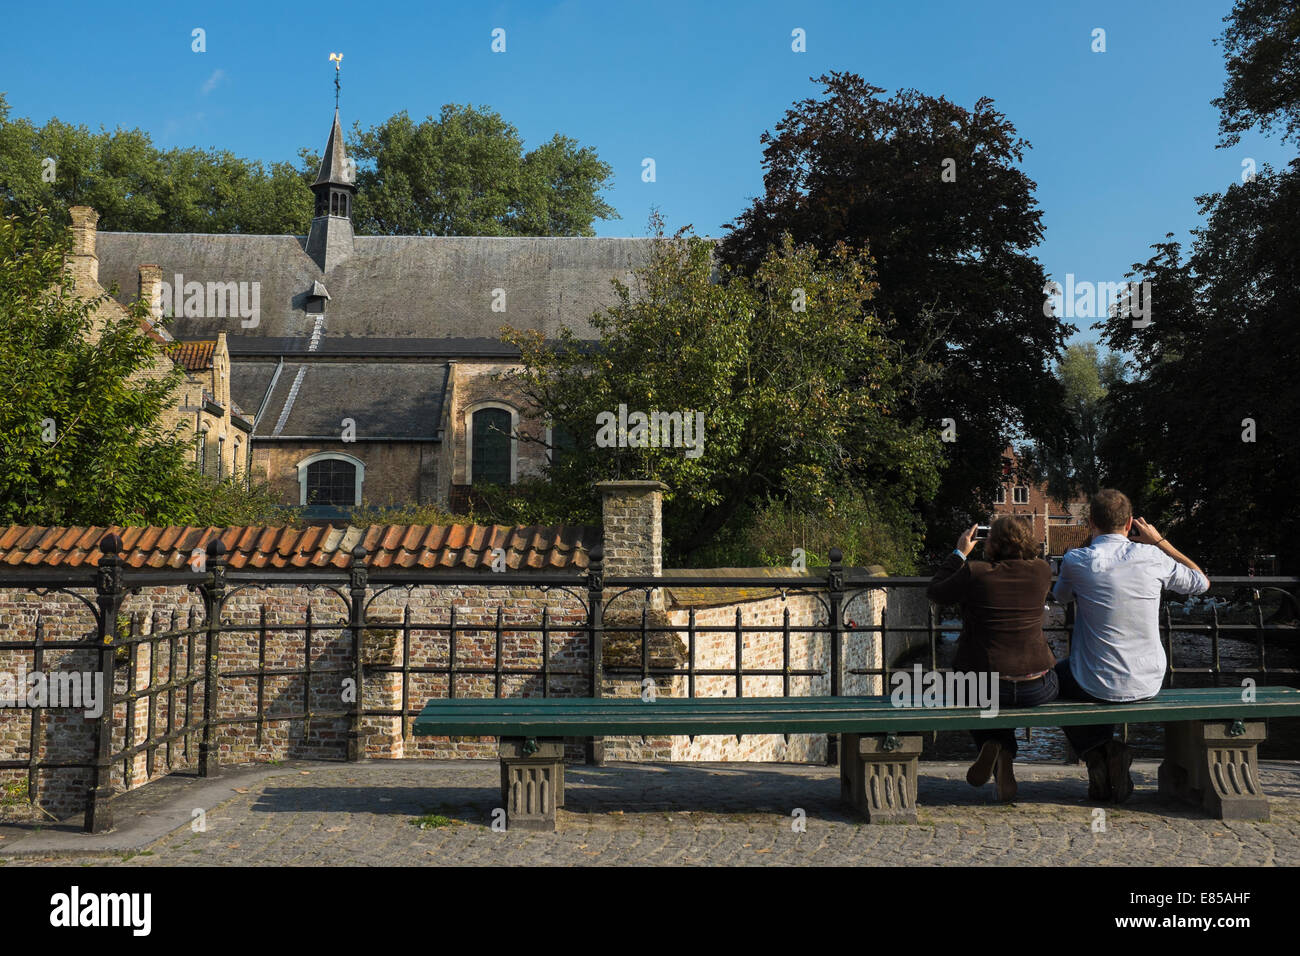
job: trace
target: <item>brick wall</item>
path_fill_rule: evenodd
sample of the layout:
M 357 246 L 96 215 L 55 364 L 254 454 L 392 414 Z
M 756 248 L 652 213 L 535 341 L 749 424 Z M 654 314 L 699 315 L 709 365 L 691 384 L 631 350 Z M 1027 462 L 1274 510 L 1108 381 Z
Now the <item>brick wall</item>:
M 348 682 L 355 670 L 345 602 L 329 589 L 292 586 L 240 587 L 233 583 L 224 611 L 214 740 L 220 764 L 238 764 L 288 758 L 344 759 L 349 755 Z M 586 696 L 589 653 L 584 605 L 567 592 L 531 586 L 524 571 L 505 584 L 457 586 L 426 584 L 372 593 L 362 648 L 364 708 L 397 712 L 402 706 L 402 665 L 445 667 L 451 659 L 447 626 L 456 611 L 456 668 L 492 671 L 497 658 L 496 623 L 500 615 L 502 669 L 536 669 L 542 662 L 541 616 L 547 614 L 552 671 L 551 692 L 554 696 Z M 640 667 L 639 624 L 643 608 L 651 621 L 673 630 L 652 639 L 652 662 L 685 671 L 692 609 L 696 627 L 721 626 L 730 630 L 695 635 L 695 662 L 699 670 L 736 667 L 735 621 L 745 628 L 772 626 L 812 627 L 823 621 L 826 610 L 814 594 L 760 595 L 726 604 L 666 605 L 663 587 L 646 600 L 640 591 L 613 602 L 606 618 L 606 668 L 618 662 Z M 662 530 L 658 515 L 663 486 L 656 482 L 603 482 L 605 569 L 610 576 L 660 574 Z M 827 756 L 825 735 L 720 737 L 606 738 L 605 757 L 618 760 L 821 761 Z M 11 586 L 0 590 L 0 671 L 35 668 L 33 652 L 5 650 L 5 643 L 33 639 L 39 617 L 47 640 L 81 640 L 95 633 L 90 610 L 65 593 L 39 595 Z M 188 639 L 140 641 L 117 665 L 114 678 L 119 697 L 202 670 L 205 641 L 201 633 Z M 496 739 L 403 737 L 400 716 L 376 715 L 364 719 L 359 744 L 361 757 L 494 758 Z M 153 726 L 155 737 L 203 712 L 202 682 L 192 688 L 116 705 L 113 721 L 114 752 L 142 744 Z M 153 587 L 127 596 L 119 619 L 137 635 L 154 636 L 203 620 L 199 595 L 182 587 Z M 198 737 L 156 749 L 151 768 L 143 752 L 113 767 L 112 786 L 120 791 L 197 762 Z M 75 712 L 51 714 L 37 753 L 49 760 L 89 760 L 94 724 Z M 885 648 L 879 634 L 846 634 L 841 665 L 845 694 L 880 693 L 880 678 L 851 674 L 852 669 L 881 667 Z M 82 809 L 89 773 L 68 770 L 42 773 L 41 805 L 59 815 Z M 31 754 L 28 711 L 0 709 L 0 760 L 24 759 Z M 744 668 L 781 668 L 784 635 L 774 632 L 742 634 L 741 661 Z M 790 667 L 828 670 L 829 636 L 791 632 Z M 450 693 L 447 674 L 407 674 L 407 701 L 411 710 Z M 844 617 L 860 625 L 880 625 L 887 594 L 873 589 L 848 601 Z M 455 696 L 482 697 L 496 694 L 495 673 L 460 673 L 455 680 Z M 94 669 L 94 651 L 46 651 L 43 668 Z M 643 686 L 636 672 L 607 677 L 601 692 L 608 696 L 639 696 Z M 731 696 L 737 692 L 732 675 L 696 677 L 696 696 Z M 502 674 L 501 696 L 541 694 L 539 676 Z M 744 677 L 745 696 L 780 696 L 780 676 Z M 681 674 L 658 678 L 655 689 L 659 696 L 687 696 L 687 677 Z M 826 694 L 826 677 L 792 677 L 792 695 Z M 0 779 L 8 786 L 26 779 L 23 770 L 3 770 Z M 578 759 L 583 747 L 575 740 L 567 754 Z M 259 703 L 268 720 L 258 730 Z

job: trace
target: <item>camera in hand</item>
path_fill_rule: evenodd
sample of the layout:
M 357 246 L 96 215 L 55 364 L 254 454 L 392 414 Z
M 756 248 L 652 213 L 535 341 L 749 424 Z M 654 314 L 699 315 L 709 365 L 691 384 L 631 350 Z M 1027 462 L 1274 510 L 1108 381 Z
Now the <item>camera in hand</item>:
M 977 525 L 976 528 L 975 541 L 982 541 L 987 539 L 989 531 L 989 525 Z

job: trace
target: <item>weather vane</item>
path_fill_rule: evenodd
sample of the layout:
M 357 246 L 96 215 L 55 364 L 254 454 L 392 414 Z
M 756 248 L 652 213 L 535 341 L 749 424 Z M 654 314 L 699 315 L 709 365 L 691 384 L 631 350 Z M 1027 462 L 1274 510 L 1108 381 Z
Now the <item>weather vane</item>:
M 336 111 L 338 108 L 339 102 L 340 80 L 339 76 L 343 54 L 330 52 L 329 57 L 330 61 L 335 62 L 336 74 L 335 82 L 336 92 Z

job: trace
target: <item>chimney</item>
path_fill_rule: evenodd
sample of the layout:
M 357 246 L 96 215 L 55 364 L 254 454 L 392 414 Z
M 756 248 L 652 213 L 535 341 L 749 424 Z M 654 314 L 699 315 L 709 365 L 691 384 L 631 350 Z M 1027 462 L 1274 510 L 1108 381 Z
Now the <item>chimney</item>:
M 214 393 L 218 401 L 226 410 L 227 415 L 231 414 L 231 401 L 229 375 L 229 357 L 227 337 L 227 332 L 218 332 L 213 352 L 213 365 Z
M 151 318 L 155 322 L 159 321 L 163 316 L 161 294 L 162 274 L 160 266 L 153 264 L 139 265 L 139 298 L 147 304 Z
M 99 214 L 91 207 L 78 205 L 70 208 L 72 238 L 71 265 L 74 276 L 87 278 L 94 282 L 98 283 L 98 260 L 96 254 L 96 233 Z
M 613 576 L 660 576 L 662 572 L 662 494 L 668 487 L 657 480 L 599 481 L 597 485 L 602 497 L 603 530 L 602 541 L 605 572 Z M 662 608 L 662 591 L 655 591 L 650 606 Z

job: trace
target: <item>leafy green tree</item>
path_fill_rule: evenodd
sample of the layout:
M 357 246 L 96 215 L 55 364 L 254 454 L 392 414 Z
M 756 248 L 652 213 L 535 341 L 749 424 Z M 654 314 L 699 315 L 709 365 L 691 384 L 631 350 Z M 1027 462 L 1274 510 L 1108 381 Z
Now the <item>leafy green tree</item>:
M 554 486 L 573 496 L 573 513 L 590 512 L 596 478 L 650 478 L 665 481 L 665 538 L 672 560 L 687 562 L 718 542 L 726 529 L 769 501 L 781 501 L 799 513 L 823 514 L 853 490 L 901 526 L 912 550 L 917 543 L 910 505 L 932 493 L 937 479 L 938 441 L 933 429 L 905 422 L 897 415 L 913 377 L 925 371 L 888 336 L 889 325 L 865 308 L 875 289 L 869 262 L 841 246 L 825 256 L 786 237 L 749 277 L 716 267 L 712 243 L 683 233 L 667 238 L 658 230 L 652 253 L 630 286 L 615 282 L 618 303 L 591 318 L 600 340 L 593 348 L 567 334 L 550 343 L 536 333 L 505 330 L 505 337 L 521 348 L 523 370 L 514 377 L 523 392 L 571 439 L 550 470 Z M 702 451 L 697 456 L 682 448 L 600 446 L 601 415 L 616 414 L 621 404 L 631 412 L 703 413 Z
M 1060 450 L 1052 446 L 1036 447 L 1021 457 L 1021 464 L 1032 481 L 1046 480 L 1049 494 L 1061 501 L 1068 501 L 1081 494 L 1091 495 L 1103 487 L 1101 452 L 1106 411 L 1105 400 L 1109 389 L 1124 378 L 1123 359 L 1116 353 L 1099 354 L 1096 343 L 1069 345 L 1055 372 L 1062 385 L 1067 418 L 1068 440 Z
M 873 305 L 911 352 L 924 352 L 943 372 L 893 410 L 907 422 L 939 431 L 941 419 L 954 419 L 957 441 L 944 445 L 948 460 L 941 489 L 923 508 L 936 541 L 946 546 L 956 524 L 987 509 L 1000 477 L 1000 458 L 1010 434 L 1021 433 L 1047 446 L 1061 441 L 1065 428 L 1061 386 L 1051 370 L 1073 328 L 1044 313 L 1044 270 L 1028 251 L 1042 239 L 1041 214 L 1032 195 L 1035 185 L 1018 167 L 1027 144 L 987 97 L 968 111 L 946 100 L 907 90 L 890 99 L 855 74 L 834 72 L 819 78 L 825 96 L 798 101 L 762 139 L 765 192 L 733 222 L 722 249 L 724 261 L 752 271 L 783 231 L 825 253 L 838 241 L 871 252 L 880 288 Z
M 87 204 L 99 211 L 101 230 L 180 233 L 306 234 L 315 202 L 309 187 L 319 167 L 319 155 L 300 149 L 301 167 L 287 161 L 264 164 L 226 151 L 191 148 L 159 150 L 143 130 L 92 130 L 53 119 L 39 127 L 24 118 L 10 119 L 8 104 L 0 93 L 0 213 L 31 216 L 43 206 L 64 220 L 71 205 Z M 348 151 L 359 162 L 355 223 L 359 234 L 593 236 L 593 222 L 618 216 L 600 197 L 612 171 L 592 150 L 561 134 L 525 153 L 518 131 L 492 111 L 447 105 L 438 118 L 414 124 L 404 112 L 367 131 L 356 130 Z
M 1226 21 L 1229 25 L 1216 43 L 1225 48 L 1227 76 L 1223 95 L 1212 102 L 1220 111 L 1221 146 L 1231 146 L 1239 142 L 1241 134 L 1258 124 L 1266 133 L 1276 125 L 1281 126 L 1284 138 L 1300 142 L 1300 11 L 1293 0 L 1237 0 Z
M 265 488 L 200 476 L 192 466 L 192 443 L 164 427 L 164 412 L 174 406 L 180 371 L 159 374 L 159 345 L 142 331 L 143 304 L 130 307 L 126 316 L 105 321 L 95 311 L 110 298 L 79 299 L 64 265 L 68 247 L 68 231 L 44 213 L 29 221 L 16 217 L 0 218 L 0 367 L 5 371 L 6 387 L 0 391 L 0 523 L 63 525 L 150 524 L 237 524 L 272 516 Z
M 100 213 L 100 229 L 121 231 L 283 234 L 304 234 L 310 221 L 313 198 L 291 163 L 273 163 L 269 168 L 224 151 L 189 148 L 160 151 L 143 130 L 90 131 L 86 126 L 72 126 L 54 118 L 39 128 L 26 119 L 9 120 L 9 107 L 0 93 L 0 206 L 7 215 L 34 216 L 40 208 L 55 210 L 66 223 L 66 211 L 71 205 L 88 204 Z
M 527 153 L 517 129 L 493 111 L 447 104 L 436 119 L 431 116 L 416 124 L 404 111 L 363 132 L 357 123 L 348 144 L 349 155 L 358 162 L 354 218 L 359 234 L 380 235 L 591 236 L 595 219 L 617 218 L 616 212 L 599 197 L 613 170 L 589 147 L 580 148 L 574 139 L 558 135 Z M 319 168 L 319 154 L 302 150 L 301 177 L 309 184 Z
M 140 307 L 124 318 L 108 321 L 95 341 L 95 310 L 103 300 L 78 299 L 64 266 L 67 232 L 45 215 L 28 224 L 12 216 L 0 222 L 0 366 L 5 369 L 6 385 L 0 399 L 0 519 L 13 523 L 84 524 L 119 522 L 135 517 L 171 516 L 178 504 L 177 491 L 185 486 L 185 445 L 163 433 L 159 423 L 179 376 L 156 377 L 149 374 L 158 358 L 155 343 L 140 329 Z

